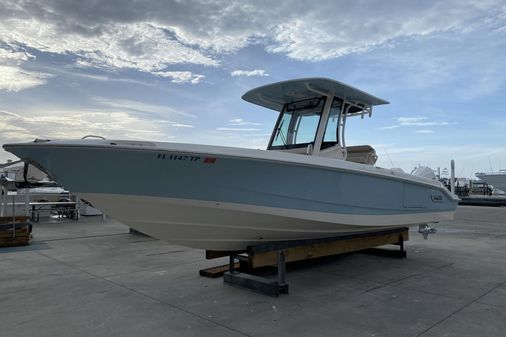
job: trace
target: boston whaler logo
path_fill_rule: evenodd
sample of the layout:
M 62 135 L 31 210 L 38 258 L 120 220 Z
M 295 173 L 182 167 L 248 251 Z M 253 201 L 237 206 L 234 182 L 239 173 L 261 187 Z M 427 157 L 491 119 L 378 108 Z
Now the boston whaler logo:
M 439 194 L 435 194 L 437 195 L 432 195 L 431 198 L 433 202 L 442 202 L 443 200 L 443 196 Z
M 166 154 L 158 153 L 157 155 L 157 159 L 162 160 L 180 161 L 199 162 L 207 164 L 213 164 L 217 161 L 215 157 L 208 157 L 194 156 L 188 155 L 170 154 Z

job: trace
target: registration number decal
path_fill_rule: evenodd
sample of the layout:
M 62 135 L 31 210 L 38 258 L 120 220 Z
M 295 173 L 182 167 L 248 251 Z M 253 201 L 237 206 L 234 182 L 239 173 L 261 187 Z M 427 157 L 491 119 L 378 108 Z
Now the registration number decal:
M 213 157 L 208 157 L 194 156 L 188 155 L 170 154 L 166 154 L 158 153 L 157 155 L 157 159 L 162 160 L 180 161 L 199 162 L 207 164 L 213 164 L 216 162 L 217 158 Z

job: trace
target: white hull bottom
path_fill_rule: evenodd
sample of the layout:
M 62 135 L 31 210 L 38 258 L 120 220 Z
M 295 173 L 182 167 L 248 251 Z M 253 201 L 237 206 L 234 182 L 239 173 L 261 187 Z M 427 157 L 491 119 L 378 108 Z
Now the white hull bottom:
M 453 212 L 432 212 L 390 215 L 370 215 L 334 214 L 228 203 L 167 198 L 106 194 L 95 194 L 79 193 L 80 197 L 88 201 L 109 216 L 139 231 L 158 239 L 179 245 L 210 250 L 243 250 L 249 245 L 270 241 L 304 239 L 337 236 L 341 234 L 357 233 L 405 226 L 409 226 L 453 219 Z

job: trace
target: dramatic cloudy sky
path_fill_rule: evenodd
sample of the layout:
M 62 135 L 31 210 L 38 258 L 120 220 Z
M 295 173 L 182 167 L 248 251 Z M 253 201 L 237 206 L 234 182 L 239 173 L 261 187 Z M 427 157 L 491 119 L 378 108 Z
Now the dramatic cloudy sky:
M 372 119 L 349 120 L 348 144 L 372 144 L 380 155 L 379 166 L 401 167 L 408 171 L 418 164 L 447 167 L 451 157 L 457 161 L 457 175 L 470 177 L 474 171 L 506 168 L 506 7 L 504 0 L 386 1 L 382 0 L 314 1 L 155 0 L 151 1 L 125 0 L 1 0 L 0 5 L 0 143 L 28 141 L 37 137 L 58 138 L 96 134 L 112 138 L 145 139 L 264 148 L 276 117 L 275 113 L 241 101 L 240 96 L 247 90 L 266 83 L 300 77 L 325 76 L 350 84 L 390 101 L 390 105 L 378 107 Z M 0 162 L 12 157 L 0 150 Z

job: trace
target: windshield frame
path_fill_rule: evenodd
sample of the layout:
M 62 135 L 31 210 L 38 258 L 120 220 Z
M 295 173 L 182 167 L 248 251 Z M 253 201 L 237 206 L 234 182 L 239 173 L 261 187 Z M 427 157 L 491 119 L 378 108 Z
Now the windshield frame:
M 283 108 L 279 114 L 275 127 L 272 133 L 267 150 L 282 150 L 300 148 L 306 148 L 310 144 L 315 144 L 316 138 L 322 122 L 322 116 L 325 108 L 327 97 L 323 96 L 317 96 L 310 99 L 305 99 L 284 104 Z M 273 145 L 274 142 L 280 130 L 281 124 L 284 116 L 287 112 L 306 109 L 310 109 L 308 107 L 304 108 L 293 108 L 293 106 L 306 101 L 310 101 L 313 100 L 317 100 L 317 106 L 321 105 L 321 109 L 318 115 L 318 121 L 312 141 L 303 143 L 293 144 L 289 144 Z M 293 124 L 293 120 L 290 120 L 289 124 Z M 300 119 L 298 119 L 297 124 L 300 123 Z M 290 111 L 288 107 L 292 107 Z M 284 135 L 284 137 L 288 137 L 288 135 Z
M 346 105 L 343 99 L 335 96 L 332 99 L 332 104 L 329 111 L 325 125 L 324 131 L 321 144 L 321 150 L 329 148 L 338 144 L 340 144 L 339 139 L 340 141 L 340 125 L 343 113 L 345 111 Z M 336 128 L 330 130 L 335 133 L 336 139 L 335 141 L 325 141 L 325 137 L 327 136 L 327 129 L 331 118 L 330 113 L 335 103 L 339 102 L 339 109 L 337 115 L 337 119 Z M 344 109 L 343 107 L 344 104 Z

